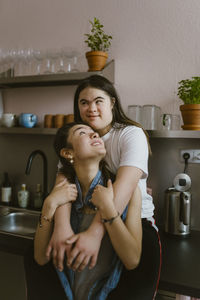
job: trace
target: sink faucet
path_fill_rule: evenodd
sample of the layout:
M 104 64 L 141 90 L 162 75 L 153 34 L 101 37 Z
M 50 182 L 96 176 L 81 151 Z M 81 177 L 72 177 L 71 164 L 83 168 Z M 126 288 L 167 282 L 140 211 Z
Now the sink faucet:
M 46 198 L 48 194 L 48 190 L 47 175 L 48 170 L 47 165 L 47 160 L 46 156 L 44 152 L 40 150 L 34 150 L 30 155 L 28 159 L 26 168 L 25 173 L 25 174 L 29 175 L 31 170 L 32 162 L 34 158 L 37 154 L 41 155 L 41 156 L 43 160 L 43 199 L 45 199 Z

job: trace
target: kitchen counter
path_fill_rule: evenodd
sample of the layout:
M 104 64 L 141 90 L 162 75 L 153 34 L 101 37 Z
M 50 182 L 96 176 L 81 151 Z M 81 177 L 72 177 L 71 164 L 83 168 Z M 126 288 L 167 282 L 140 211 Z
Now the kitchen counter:
M 178 294 L 186 295 L 194 297 L 200 298 L 200 231 L 191 231 L 191 235 L 185 238 L 170 236 L 161 231 L 160 230 L 160 234 L 162 246 L 162 261 L 163 259 L 159 289 L 174 292 Z
M 167 235 L 160 230 L 160 234 L 162 246 L 162 264 L 161 277 L 159 285 L 159 289 L 173 292 L 178 294 L 182 294 L 186 295 L 200 298 L 200 231 L 192 231 L 190 236 L 186 238 L 181 238 Z M 4 234 L 0 234 L 0 250 L 6 252 L 19 255 L 24 256 L 33 243 L 33 240 L 13 236 L 9 236 Z

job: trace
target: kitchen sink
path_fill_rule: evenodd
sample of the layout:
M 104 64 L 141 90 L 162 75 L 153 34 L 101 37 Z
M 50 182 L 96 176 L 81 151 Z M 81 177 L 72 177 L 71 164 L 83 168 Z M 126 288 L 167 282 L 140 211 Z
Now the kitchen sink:
M 0 207 L 0 233 L 8 234 L 9 235 L 20 236 L 32 239 L 34 236 L 39 219 L 39 212 L 35 211 L 24 210 L 7 207 Z

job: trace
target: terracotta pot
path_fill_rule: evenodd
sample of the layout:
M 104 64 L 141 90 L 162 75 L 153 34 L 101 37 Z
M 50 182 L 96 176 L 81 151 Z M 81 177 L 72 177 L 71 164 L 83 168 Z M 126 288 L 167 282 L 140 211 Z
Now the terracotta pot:
M 87 71 L 99 71 L 103 69 L 106 63 L 107 57 L 108 59 L 108 54 L 106 52 L 100 51 L 91 51 L 86 53 L 86 57 L 88 62 L 89 70 Z
M 181 105 L 180 108 L 184 125 L 181 127 L 185 130 L 200 130 L 200 104 L 184 104 L 186 105 Z

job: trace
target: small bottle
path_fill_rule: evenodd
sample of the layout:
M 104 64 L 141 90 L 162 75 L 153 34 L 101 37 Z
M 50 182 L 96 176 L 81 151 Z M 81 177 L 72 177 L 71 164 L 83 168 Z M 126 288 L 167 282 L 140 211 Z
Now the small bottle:
M 41 184 L 37 184 L 35 197 L 34 198 L 34 208 L 40 209 L 42 207 L 43 199 L 43 194 L 41 190 Z
M 26 208 L 28 206 L 29 202 L 29 191 L 26 190 L 26 184 L 22 184 L 21 186 L 21 190 L 18 191 L 18 205 L 22 208 Z
M 6 171 L 4 174 L 4 180 L 2 184 L 1 193 L 1 200 L 4 204 L 5 203 L 9 204 L 11 202 L 12 198 L 12 189 L 11 184 L 9 179 L 8 174 Z

